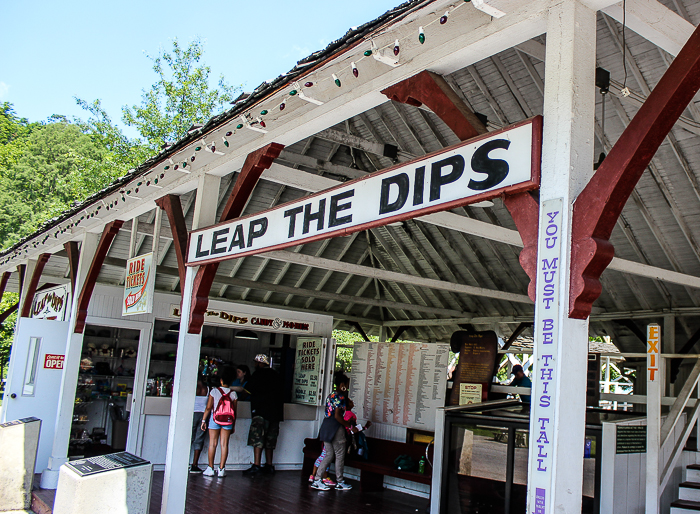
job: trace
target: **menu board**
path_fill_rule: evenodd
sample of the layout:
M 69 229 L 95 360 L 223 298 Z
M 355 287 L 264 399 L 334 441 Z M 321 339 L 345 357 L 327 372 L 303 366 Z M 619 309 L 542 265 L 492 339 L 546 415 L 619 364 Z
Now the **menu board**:
M 445 406 L 445 399 L 449 344 L 401 343 L 356 343 L 353 356 L 350 389 L 350 396 L 355 404 L 355 409 L 358 419 L 368 419 L 372 421 L 431 431 L 435 430 L 435 409 Z
M 120 452 L 111 454 L 87 458 L 68 462 L 65 464 L 81 476 L 85 476 L 117 469 L 127 468 L 141 465 L 150 464 L 150 462 L 127 452 Z
M 297 337 L 296 354 L 294 373 L 294 386 L 292 398 L 293 403 L 298 403 L 310 405 L 320 405 L 321 396 L 321 382 L 320 378 L 321 372 L 321 364 L 323 360 L 323 338 L 307 338 Z

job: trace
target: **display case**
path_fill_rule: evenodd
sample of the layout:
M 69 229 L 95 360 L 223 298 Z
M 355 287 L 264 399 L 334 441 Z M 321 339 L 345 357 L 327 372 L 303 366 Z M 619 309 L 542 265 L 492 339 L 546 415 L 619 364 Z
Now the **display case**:
M 139 345 L 139 330 L 86 325 L 76 392 L 69 451 L 69 456 L 76 457 L 106 453 L 125 449 L 128 426 L 127 397 L 133 392 L 135 371 Z

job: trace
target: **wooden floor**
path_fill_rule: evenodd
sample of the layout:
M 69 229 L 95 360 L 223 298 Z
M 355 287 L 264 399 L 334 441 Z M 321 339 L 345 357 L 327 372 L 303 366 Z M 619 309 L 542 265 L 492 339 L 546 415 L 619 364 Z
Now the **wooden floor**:
M 273 475 L 259 476 L 254 478 L 244 477 L 241 471 L 229 471 L 225 478 L 220 479 L 190 474 L 186 507 L 186 514 L 202 513 L 207 514 L 229 513 L 262 514 L 280 513 L 305 514 L 425 514 L 429 501 L 423 498 L 390 490 L 374 493 L 364 493 L 360 491 L 359 482 L 348 480 L 354 487 L 351 491 L 319 491 L 310 489 L 306 483 L 301 484 L 299 471 L 278 471 Z M 160 508 L 164 472 L 154 472 L 150 514 L 159 514 Z

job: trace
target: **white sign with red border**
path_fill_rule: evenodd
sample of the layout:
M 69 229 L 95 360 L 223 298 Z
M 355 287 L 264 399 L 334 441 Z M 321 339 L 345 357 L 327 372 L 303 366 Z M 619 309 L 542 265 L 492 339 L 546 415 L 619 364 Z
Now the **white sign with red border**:
M 342 235 L 494 198 L 506 192 L 514 193 L 538 188 L 540 174 L 542 117 L 536 117 L 504 129 L 486 134 L 419 158 L 266 211 L 191 232 L 188 245 L 187 265 L 192 266 L 246 256 Z
M 152 264 L 153 253 L 149 253 L 127 260 L 123 303 L 122 306 L 122 316 L 152 313 L 155 281 L 155 268 Z
M 55 354 L 45 354 L 44 369 L 51 369 L 62 370 L 64 366 L 65 355 Z
M 35 295 L 32 305 L 30 317 L 37 319 L 43 319 L 61 321 L 65 321 L 66 312 L 70 294 L 70 285 L 65 284 L 38 292 Z

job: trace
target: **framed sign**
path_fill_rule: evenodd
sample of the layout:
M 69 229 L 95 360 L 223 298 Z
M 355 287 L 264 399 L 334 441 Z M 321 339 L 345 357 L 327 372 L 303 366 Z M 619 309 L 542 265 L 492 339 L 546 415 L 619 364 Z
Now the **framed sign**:
M 208 309 L 204 314 L 206 323 L 229 326 L 233 325 L 237 328 L 246 327 L 256 330 L 267 331 L 274 331 L 305 334 L 312 334 L 314 331 L 314 323 L 310 322 L 277 317 L 256 316 L 248 314 L 243 314 L 221 310 Z M 170 316 L 174 318 L 181 318 L 181 313 L 179 304 L 170 304 Z
M 310 405 L 320 405 L 322 392 L 321 369 L 325 346 L 326 346 L 323 338 L 298 337 L 297 340 L 293 387 L 292 402 Z
M 368 229 L 493 198 L 507 192 L 514 193 L 538 188 L 540 175 L 542 118 L 536 117 L 494 132 L 485 134 L 442 150 L 289 203 L 255 214 L 191 232 L 189 238 L 187 260 L 189 266 L 221 261 L 298 245 Z
M 122 316 L 150 313 L 152 312 L 155 281 L 155 266 L 153 266 L 153 253 L 148 253 L 128 260 L 126 267 L 126 275 L 124 293 L 124 298 L 122 306 Z
M 67 284 L 36 292 L 32 305 L 30 317 L 37 319 L 43 319 L 61 321 L 65 321 L 70 292 L 70 285 Z

